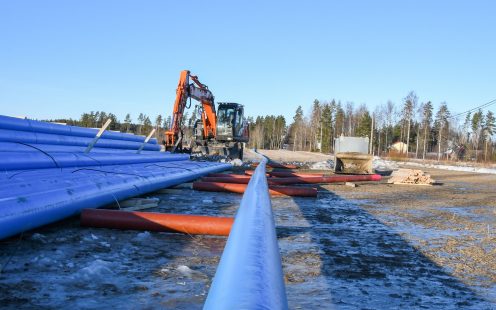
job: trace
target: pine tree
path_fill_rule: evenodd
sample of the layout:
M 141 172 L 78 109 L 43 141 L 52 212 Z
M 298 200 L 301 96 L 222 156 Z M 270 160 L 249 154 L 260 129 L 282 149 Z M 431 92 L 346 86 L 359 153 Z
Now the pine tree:
M 298 141 L 298 137 L 302 143 L 303 139 L 301 131 L 303 126 L 304 121 L 303 110 L 301 106 L 298 106 L 294 116 L 293 119 L 293 123 L 291 126 L 291 130 L 293 138 L 293 151 L 297 150 Z
M 319 101 L 315 99 L 312 107 L 312 111 L 310 121 L 310 151 L 314 149 L 317 149 L 317 141 L 323 142 L 321 140 L 322 136 L 321 127 L 322 129 L 321 122 L 322 108 Z M 312 145 L 314 146 L 312 149 Z
M 426 148 L 428 137 L 428 133 L 430 132 L 430 128 L 432 121 L 432 116 L 433 108 L 432 103 L 429 101 L 423 105 L 423 111 L 422 116 L 423 116 L 422 120 L 422 124 L 424 129 L 423 146 L 423 153 L 422 157 L 424 161 L 425 159 L 426 152 Z
M 441 146 L 443 137 L 446 136 L 449 131 L 448 124 L 448 120 L 450 116 L 450 113 L 447 106 L 446 102 L 442 102 L 440 105 L 438 112 L 436 114 L 436 122 L 435 120 L 436 127 L 438 134 L 438 161 L 440 160 L 441 156 Z M 442 134 L 446 132 L 446 135 Z M 447 136 L 445 139 L 447 140 Z
M 370 134 L 372 123 L 372 119 L 370 115 L 369 111 L 365 111 L 361 116 L 359 120 L 359 124 L 356 128 L 355 133 L 356 136 L 363 137 L 368 137 Z
M 494 115 L 492 111 L 487 111 L 485 118 L 485 134 L 486 132 L 485 141 L 485 149 L 484 153 L 485 161 L 487 161 L 487 157 L 488 145 L 490 142 L 492 145 L 492 136 L 495 132 L 496 126 L 496 120 Z
M 130 127 L 132 120 L 130 114 L 128 114 L 130 113 L 126 114 L 125 121 L 124 119 L 126 133 L 128 133 L 130 129 Z
M 407 127 L 406 148 L 407 156 L 408 156 L 410 140 L 410 135 L 411 121 L 413 114 L 413 112 L 417 104 L 418 98 L 415 93 L 416 92 L 411 91 L 404 99 L 403 116 L 405 123 L 406 121 Z
M 483 113 L 481 109 L 480 109 L 475 113 L 473 114 L 471 122 L 472 136 L 472 141 L 473 149 L 474 147 L 476 153 L 475 157 L 477 162 L 478 158 L 478 154 L 480 141 L 482 133 L 484 126 L 484 117 Z
M 145 119 L 145 115 L 142 113 L 140 113 L 138 117 L 138 135 L 141 135 L 142 129 Z
M 336 109 L 335 126 L 335 135 L 334 137 L 336 138 L 344 134 L 345 118 L 345 113 L 341 105 L 341 102 L 338 102 Z

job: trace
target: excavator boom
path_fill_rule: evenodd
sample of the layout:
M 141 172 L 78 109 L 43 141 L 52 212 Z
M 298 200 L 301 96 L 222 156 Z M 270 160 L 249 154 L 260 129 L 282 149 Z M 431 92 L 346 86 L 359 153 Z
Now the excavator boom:
M 166 147 L 174 145 L 179 141 L 181 133 L 181 125 L 188 99 L 191 98 L 200 102 L 202 106 L 202 111 L 201 116 L 203 124 L 203 133 L 205 137 L 215 137 L 216 133 L 216 118 L 214 100 L 214 96 L 206 86 L 199 81 L 197 76 L 192 76 L 188 70 L 183 70 L 180 75 L 178 86 L 176 92 L 176 96 L 173 113 L 173 117 L 170 130 L 166 131 Z M 195 83 L 190 83 L 190 79 L 194 82 Z

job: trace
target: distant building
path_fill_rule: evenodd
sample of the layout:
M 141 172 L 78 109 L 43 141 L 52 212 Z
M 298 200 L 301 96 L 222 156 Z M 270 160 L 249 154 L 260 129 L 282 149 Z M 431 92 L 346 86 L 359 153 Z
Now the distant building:
M 403 142 L 395 142 L 390 146 L 390 150 L 393 151 L 400 153 L 406 153 L 407 151 L 407 145 Z

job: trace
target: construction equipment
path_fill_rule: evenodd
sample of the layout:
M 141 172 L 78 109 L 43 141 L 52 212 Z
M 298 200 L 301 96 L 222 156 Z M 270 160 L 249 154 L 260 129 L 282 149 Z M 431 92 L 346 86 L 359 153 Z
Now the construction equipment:
M 355 137 L 344 137 L 342 134 L 339 138 L 335 139 L 335 163 L 334 167 L 335 173 L 354 174 L 373 174 L 372 166 L 373 156 L 368 153 L 369 138 Z
M 199 81 L 197 76 L 191 75 L 189 70 L 184 70 L 181 72 L 175 99 L 172 122 L 169 130 L 165 132 L 165 149 L 172 152 L 186 152 L 208 154 L 215 154 L 224 155 L 232 159 L 238 158 L 242 160 L 243 152 L 243 143 L 248 142 L 249 138 L 249 133 L 248 124 L 244 116 L 244 108 L 242 104 L 228 102 L 226 103 L 219 103 L 216 111 L 213 94 L 208 87 Z M 193 128 L 193 132 L 189 141 L 184 141 L 184 130 L 182 127 L 185 109 L 191 107 L 191 99 L 195 99 L 201 103 L 197 108 L 198 113 L 202 116 L 196 121 Z M 190 105 L 187 104 L 190 98 Z

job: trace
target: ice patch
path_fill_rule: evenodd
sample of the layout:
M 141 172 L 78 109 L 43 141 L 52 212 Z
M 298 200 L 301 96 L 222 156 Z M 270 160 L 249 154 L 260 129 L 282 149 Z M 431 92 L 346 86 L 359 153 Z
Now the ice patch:
M 184 265 L 181 265 L 176 268 L 182 275 L 189 277 L 191 277 L 191 276 L 193 272 L 189 267 Z
M 143 240 L 147 239 L 151 236 L 150 232 L 146 231 L 138 233 L 136 237 L 133 239 L 138 240 Z
M 104 247 L 110 248 L 110 244 L 107 242 L 99 242 L 100 245 Z
M 77 272 L 74 276 L 74 278 L 85 281 L 93 282 L 102 282 L 109 279 L 110 276 L 113 275 L 112 268 L 112 263 L 98 259 L 92 262 L 88 266 L 83 268 Z
M 39 241 L 43 243 L 47 243 L 46 237 L 43 235 L 39 233 L 37 233 L 33 234 L 30 238 L 32 240 Z

